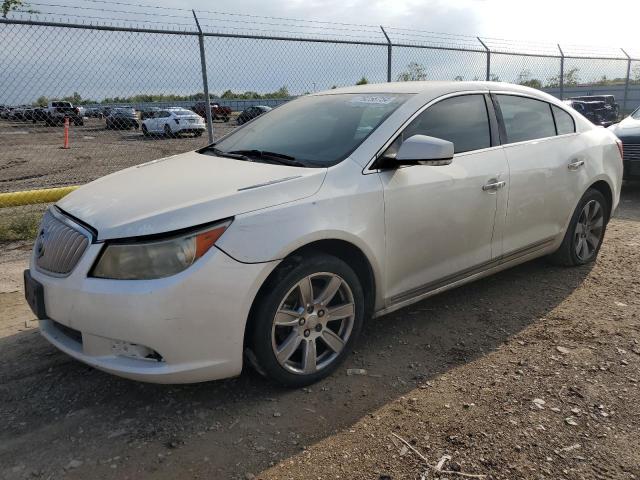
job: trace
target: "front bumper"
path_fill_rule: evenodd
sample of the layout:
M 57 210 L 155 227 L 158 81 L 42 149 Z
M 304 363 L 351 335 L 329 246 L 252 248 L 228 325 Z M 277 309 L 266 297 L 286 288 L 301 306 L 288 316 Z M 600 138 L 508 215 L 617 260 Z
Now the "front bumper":
M 102 244 L 91 244 L 71 274 L 63 278 L 49 276 L 35 269 L 32 255 L 30 275 L 44 286 L 44 304 L 48 318 L 40 321 L 40 331 L 45 338 L 58 348 L 74 358 L 101 370 L 131 379 L 159 383 L 190 383 L 224 378 L 238 375 L 242 368 L 244 330 L 251 305 L 259 288 L 277 263 L 245 264 L 236 261 L 215 247 L 188 269 L 174 276 L 153 280 L 114 280 L 89 278 L 87 274 L 101 250 Z M 154 353 L 145 358 L 146 351 Z

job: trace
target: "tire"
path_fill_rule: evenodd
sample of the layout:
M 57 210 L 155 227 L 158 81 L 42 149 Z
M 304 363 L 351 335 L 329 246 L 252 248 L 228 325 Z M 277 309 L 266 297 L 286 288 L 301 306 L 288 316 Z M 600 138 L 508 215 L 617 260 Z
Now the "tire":
M 610 206 L 601 192 L 591 188 L 581 198 L 573 214 L 562 243 L 558 250 L 550 256 L 550 260 L 555 264 L 563 266 L 580 266 L 595 261 L 602 245 L 610 213 Z
M 223 119 L 223 120 L 225 123 L 229 122 L 230 118 L 231 117 L 225 116 Z
M 201 137 L 203 135 L 203 131 L 196 131 L 195 133 L 194 131 L 194 136 L 197 137 Z
M 170 138 L 174 137 L 174 133 L 172 132 L 171 127 L 167 124 L 165 124 L 164 127 L 164 135 Z
M 268 281 L 252 310 L 249 326 L 250 346 L 259 372 L 264 374 L 272 380 L 286 387 L 300 387 L 314 383 L 328 376 L 339 367 L 351 350 L 361 330 L 365 311 L 364 294 L 358 277 L 348 264 L 337 258 L 326 254 L 313 254 L 305 258 L 285 261 Z M 327 294 L 328 301 L 321 302 L 321 295 L 327 293 L 325 287 L 332 285 L 332 291 L 337 287 L 333 295 Z M 309 305 L 302 300 L 312 298 L 316 301 Z M 310 283 L 312 294 L 304 294 L 302 288 L 307 292 Z M 276 316 L 283 323 L 287 325 L 276 325 Z M 331 320 L 331 309 L 338 318 Z M 281 352 L 279 361 L 276 351 Z

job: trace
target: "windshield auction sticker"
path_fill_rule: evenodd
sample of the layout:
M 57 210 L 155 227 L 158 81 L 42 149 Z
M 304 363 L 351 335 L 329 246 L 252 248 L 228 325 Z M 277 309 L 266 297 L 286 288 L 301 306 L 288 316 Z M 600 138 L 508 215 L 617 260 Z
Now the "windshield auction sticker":
M 392 96 L 376 95 L 358 95 L 350 100 L 350 103 L 355 104 L 381 105 L 387 105 L 393 102 L 397 98 Z

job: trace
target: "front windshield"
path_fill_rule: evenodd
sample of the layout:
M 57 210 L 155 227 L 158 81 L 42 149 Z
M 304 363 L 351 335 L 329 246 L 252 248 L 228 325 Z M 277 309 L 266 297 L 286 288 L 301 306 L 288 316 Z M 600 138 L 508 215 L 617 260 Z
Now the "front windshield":
M 246 126 L 232 133 L 214 146 L 217 150 L 225 153 L 254 151 L 269 152 L 285 155 L 306 166 L 315 167 L 327 167 L 340 162 L 350 154 L 394 111 L 409 98 L 410 94 L 332 94 L 301 97 L 268 112 L 258 117 Z M 207 153 L 206 149 L 201 153 Z

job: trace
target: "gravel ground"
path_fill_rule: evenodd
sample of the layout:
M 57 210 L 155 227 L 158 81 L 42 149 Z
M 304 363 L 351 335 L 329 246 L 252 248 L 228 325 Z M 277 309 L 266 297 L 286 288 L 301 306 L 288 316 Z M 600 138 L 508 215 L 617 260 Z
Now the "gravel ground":
M 70 126 L 70 148 L 66 150 L 61 148 L 63 144 L 63 127 L 48 127 L 41 123 L 0 121 L 0 192 L 5 192 L 83 184 L 112 172 L 151 160 L 199 148 L 207 144 L 207 134 L 200 137 L 186 136 L 175 138 L 166 138 L 162 136 L 146 139 L 139 130 L 107 130 L 103 119 L 85 119 L 85 126 Z M 214 134 L 217 139 L 235 127 L 235 116 L 228 123 L 214 122 Z
M 610 224 L 599 259 L 594 265 L 570 269 L 549 266 L 544 260 L 531 262 L 368 322 L 355 352 L 335 375 L 309 388 L 295 391 L 276 388 L 248 369 L 239 378 L 188 386 L 147 385 L 112 377 L 83 365 L 56 351 L 39 336 L 20 292 L 0 293 L 0 478 L 139 479 L 210 478 L 221 479 L 461 479 L 463 472 L 489 479 L 640 479 L 640 295 L 640 185 L 625 185 L 621 207 Z M 13 244 L 8 263 L 24 261 L 25 245 Z M 367 375 L 346 375 L 350 368 L 365 369 Z M 444 458 L 442 470 L 455 473 L 436 472 L 437 463 Z

